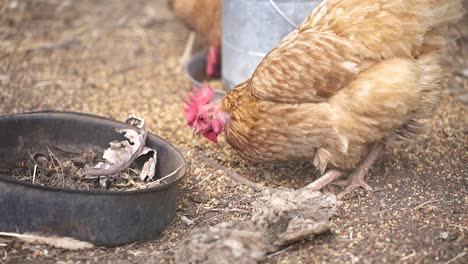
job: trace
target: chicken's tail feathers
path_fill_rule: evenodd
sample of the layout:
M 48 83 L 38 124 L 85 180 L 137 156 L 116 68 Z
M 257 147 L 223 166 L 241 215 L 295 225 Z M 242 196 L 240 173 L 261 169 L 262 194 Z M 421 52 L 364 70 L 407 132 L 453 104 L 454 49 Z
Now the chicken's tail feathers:
M 416 63 L 419 67 L 420 71 L 419 86 L 422 88 L 418 102 L 415 107 L 409 115 L 409 119 L 404 123 L 402 127 L 394 132 L 394 136 L 389 138 L 389 142 L 403 142 L 409 139 L 413 140 L 419 138 L 430 130 L 432 122 L 432 118 L 441 96 L 441 90 L 446 87 L 448 78 L 450 75 L 450 70 L 442 66 L 442 58 L 446 52 L 445 46 L 447 38 L 445 34 L 448 25 L 456 23 L 460 20 L 465 13 L 461 0 L 424 0 L 423 2 L 429 4 L 429 12 L 425 13 L 425 20 L 427 24 L 428 30 L 424 37 L 423 43 L 414 54 L 416 58 Z
M 441 65 L 442 55 L 442 51 L 439 50 L 424 54 L 419 57 L 416 62 L 420 70 L 419 85 L 421 88 L 419 100 L 415 104 L 413 110 L 409 113 L 407 121 L 388 138 L 388 143 L 393 144 L 397 144 L 412 140 L 419 139 L 430 130 L 432 122 L 432 118 L 441 96 L 441 91 L 446 85 L 448 73 Z
M 413 55 L 417 57 L 421 54 L 428 53 L 435 50 L 444 50 L 446 42 L 449 39 L 446 33 L 448 24 L 454 24 L 460 20 L 465 13 L 463 6 L 460 0 L 434 0 L 432 1 L 427 1 L 431 4 L 428 9 L 430 11 L 424 13 L 424 20 L 426 24 L 427 30 L 423 37 L 423 41 L 420 46 L 417 47 L 413 53 Z

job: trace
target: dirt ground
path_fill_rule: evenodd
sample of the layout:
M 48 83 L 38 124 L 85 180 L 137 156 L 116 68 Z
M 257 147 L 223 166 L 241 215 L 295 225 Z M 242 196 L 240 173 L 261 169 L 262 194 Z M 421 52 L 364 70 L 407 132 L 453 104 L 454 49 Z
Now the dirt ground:
M 136 113 L 146 119 L 150 131 L 161 136 L 179 148 L 190 163 L 190 170 L 182 182 L 176 218 L 158 240 L 136 243 L 116 248 L 100 248 L 83 251 L 72 251 L 25 243 L 0 237 L 0 263 L 173 263 L 175 245 L 195 227 L 212 226 L 224 221 L 247 219 L 250 215 L 256 193 L 247 187 L 234 182 L 221 171 L 216 171 L 199 158 L 204 155 L 209 155 L 220 163 L 251 180 L 272 186 L 279 185 L 297 188 L 303 186 L 319 175 L 309 163 L 291 163 L 259 166 L 244 161 L 222 140 L 217 146 L 202 139 L 195 140 L 184 121 L 180 98 L 186 94 L 189 84 L 179 66 L 178 61 L 190 32 L 169 11 L 164 0 L 81 1 L 61 0 L 0 0 L 0 115 L 47 109 L 85 112 L 122 120 L 132 113 Z M 370 193 L 361 190 L 346 198 L 333 222 L 332 231 L 313 240 L 299 243 L 268 256 L 263 263 L 462 263 L 468 263 L 467 133 L 468 129 L 468 20 L 466 16 L 458 26 L 450 29 L 451 36 L 460 36 L 450 47 L 447 62 L 452 66 L 454 73 L 434 118 L 432 133 L 422 142 L 396 149 L 388 148 L 367 176 L 367 181 L 375 189 Z M 183 215 L 196 223 L 190 226 L 181 220 Z M 338 193 L 341 187 L 332 186 L 326 190 Z

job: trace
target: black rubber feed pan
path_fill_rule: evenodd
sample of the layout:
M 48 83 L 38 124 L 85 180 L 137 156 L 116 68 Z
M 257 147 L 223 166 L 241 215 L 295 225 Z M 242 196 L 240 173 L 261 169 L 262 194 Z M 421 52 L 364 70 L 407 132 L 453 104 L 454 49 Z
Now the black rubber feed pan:
M 159 137 L 148 134 L 147 145 L 159 152 L 156 173 L 157 178 L 170 174 L 182 165 L 183 167 L 174 175 L 167 179 L 167 183 L 145 190 L 115 192 L 109 191 L 86 191 L 52 188 L 21 182 L 0 173 L 0 231 L 13 232 L 38 232 L 70 237 L 91 242 L 99 246 L 117 246 L 137 241 L 155 239 L 175 216 L 178 181 L 186 174 L 186 162 L 180 153 L 172 146 Z M 32 153 L 39 152 L 46 153 L 48 147 L 52 146 L 66 151 L 80 153 L 86 150 L 92 150 L 101 155 L 111 141 L 124 139 L 114 128 L 127 128 L 129 125 L 100 117 L 78 113 L 47 111 L 6 116 L 0 117 L 0 169 L 12 166 Z
M 192 85 L 198 88 L 201 88 L 201 84 L 206 78 L 206 51 L 201 51 L 193 56 L 190 60 L 186 66 L 186 74 Z M 216 89 L 219 87 L 213 87 L 216 95 L 215 100 L 223 98 L 226 92 L 223 90 Z

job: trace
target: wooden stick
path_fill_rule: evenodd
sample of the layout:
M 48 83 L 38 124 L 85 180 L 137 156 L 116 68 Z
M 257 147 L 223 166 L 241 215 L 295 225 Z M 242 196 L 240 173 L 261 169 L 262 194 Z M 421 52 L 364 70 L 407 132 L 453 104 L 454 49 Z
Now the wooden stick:
M 461 258 L 465 255 L 466 255 L 466 252 L 463 252 L 461 253 L 455 257 L 450 260 L 446 262 L 445 263 L 445 264 L 449 264 L 452 263 Z
M 236 182 L 246 185 L 250 187 L 255 190 L 263 190 L 267 188 L 264 185 L 252 182 L 236 172 L 225 167 L 221 165 L 212 159 L 207 157 L 201 157 L 201 160 L 212 167 L 218 170 L 224 171 L 230 178 Z
M 418 210 L 424 207 L 429 204 L 434 203 L 438 202 L 436 201 L 438 200 L 430 200 L 428 201 L 427 201 L 415 207 L 414 210 Z

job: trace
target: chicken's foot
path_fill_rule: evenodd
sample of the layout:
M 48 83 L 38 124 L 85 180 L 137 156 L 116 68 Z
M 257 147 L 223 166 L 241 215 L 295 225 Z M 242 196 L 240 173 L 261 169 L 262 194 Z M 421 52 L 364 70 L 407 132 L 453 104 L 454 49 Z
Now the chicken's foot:
M 364 177 L 369 169 L 377 159 L 383 148 L 383 145 L 379 142 L 372 145 L 366 157 L 359 165 L 356 171 L 350 176 L 351 182 L 345 190 L 338 195 L 339 200 L 346 195 L 352 192 L 358 188 L 361 187 L 368 191 L 370 191 L 373 189 L 364 181 Z
M 307 185 L 306 188 L 308 188 L 314 191 L 318 191 L 330 183 L 344 174 L 342 171 L 336 170 L 330 169 L 332 170 L 329 170 L 320 177 L 313 182 Z

